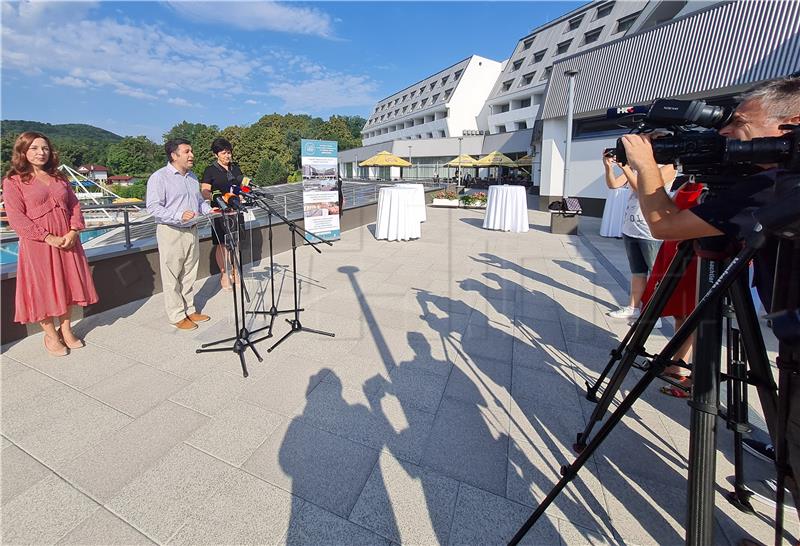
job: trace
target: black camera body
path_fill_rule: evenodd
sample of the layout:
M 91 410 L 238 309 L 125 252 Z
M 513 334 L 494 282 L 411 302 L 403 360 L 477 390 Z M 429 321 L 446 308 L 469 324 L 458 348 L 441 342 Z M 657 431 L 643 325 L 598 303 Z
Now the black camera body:
M 707 128 L 720 129 L 730 122 L 733 112 L 733 108 L 708 105 L 701 100 L 685 101 L 666 99 L 658 99 L 644 113 L 634 108 L 623 108 L 609 109 L 608 114 L 609 119 L 618 118 L 635 132 L 647 132 L 657 129 L 667 129 L 673 132 L 672 136 L 655 138 L 651 141 L 656 162 L 660 164 L 679 164 L 684 174 L 743 176 L 753 174 L 752 166 L 759 164 L 778 164 L 792 171 L 800 171 L 800 127 L 787 125 L 780 127 L 790 132 L 782 136 L 757 138 L 747 141 L 741 141 L 724 137 L 713 131 L 691 131 L 686 127 L 697 126 Z M 622 140 L 618 139 L 615 147 L 606 149 L 603 154 L 612 157 L 620 164 L 627 164 L 627 159 Z

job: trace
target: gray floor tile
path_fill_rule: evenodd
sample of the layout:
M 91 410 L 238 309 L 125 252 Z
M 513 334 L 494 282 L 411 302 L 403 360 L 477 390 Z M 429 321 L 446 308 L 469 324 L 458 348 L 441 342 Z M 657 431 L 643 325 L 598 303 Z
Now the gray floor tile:
M 279 427 L 243 466 L 243 469 L 277 486 L 342 517 L 347 517 L 371 471 L 377 458 L 377 451 L 305 424 L 300 420 L 294 420 Z
M 350 520 L 377 533 L 397 543 L 420 544 L 447 544 L 458 490 L 458 482 L 412 464 L 399 461 L 388 453 L 382 452 L 350 516 Z
M 290 416 L 297 414 L 303 407 L 307 397 L 320 381 L 324 379 L 329 372 L 330 367 L 314 359 L 301 358 L 293 355 L 287 355 L 269 362 L 265 361 L 263 370 L 259 371 L 251 380 L 247 381 L 242 393 L 242 399 L 272 412 Z
M 235 466 L 241 466 L 276 428 L 282 423 L 285 418 L 254 405 L 241 401 L 234 401 L 225 409 L 217 413 L 210 422 L 200 428 L 186 441 L 195 447 Z
M 560 373 L 545 373 L 529 367 L 521 366 L 514 366 L 511 392 L 514 399 L 528 398 L 549 406 L 565 406 L 578 408 L 578 391 L 572 375 L 569 371 L 556 370 Z
M 444 394 L 446 398 L 460 401 L 470 404 L 491 407 L 498 405 L 502 408 L 507 407 L 512 383 L 512 367 L 509 362 L 482 356 L 476 356 L 460 360 L 456 360 L 449 376 Z
M 99 505 L 55 475 L 51 476 L 31 487 L 2 506 L 3 535 L 2 540 L 4 544 L 50 544 L 55 543 L 79 523 L 98 509 Z
M 225 478 L 216 492 L 190 513 L 185 523 L 175 535 L 169 540 L 169 544 L 206 544 L 210 545 L 227 544 L 280 544 L 297 513 L 306 503 L 284 491 L 243 472 L 235 471 Z
M 426 372 L 402 362 L 398 367 L 394 368 L 390 374 L 388 385 L 385 385 L 386 392 L 396 397 L 404 408 L 413 408 L 435 414 L 444 392 L 447 381 L 446 377 Z
M 79 455 L 92 446 L 104 440 L 129 423 L 131 418 L 67 386 L 57 385 L 43 392 L 24 405 L 20 404 L 13 411 L 3 413 L 4 431 L 17 445 L 48 466 L 56 468 Z
M 50 470 L 16 446 L 11 445 L 7 448 L 3 449 L 1 458 L 2 470 L 0 471 L 2 499 L 2 504 L 5 504 L 28 489 L 52 474 Z
M 183 443 L 161 459 L 158 464 L 128 484 L 113 498 L 107 503 L 107 508 L 157 542 L 164 543 L 182 527 L 191 516 L 196 514 L 208 504 L 209 498 L 225 487 L 235 470 L 224 463 Z
M 67 357 L 59 358 L 53 358 L 46 354 L 39 355 L 35 358 L 30 358 L 25 363 L 47 375 L 74 387 L 80 389 L 85 389 L 117 374 L 135 364 L 136 361 L 88 342 L 85 347 L 71 351 Z
M 66 545 L 107 546 L 115 545 L 124 546 L 147 546 L 155 544 L 135 529 L 104 508 L 100 508 L 93 513 L 59 541 L 58 544 Z
M 62 474 L 70 481 L 102 502 L 106 502 L 132 480 L 146 471 L 196 429 L 207 422 L 208 418 L 191 410 L 170 402 L 165 402 L 136 420 L 62 468 Z
M 442 403 L 425 446 L 421 466 L 433 469 L 444 475 L 505 496 L 507 449 L 508 451 L 508 417 L 503 420 L 488 412 L 484 406 L 466 403 L 446 398 Z
M 246 386 L 253 382 L 252 375 L 250 380 L 243 378 L 240 371 L 236 373 L 225 373 L 222 369 L 210 373 L 189 384 L 184 388 L 172 394 L 169 399 L 176 403 L 192 409 L 205 415 L 212 416 L 219 412 L 240 396 Z
M 451 546 L 496 545 L 508 544 L 531 513 L 531 509 L 504 498 L 470 486 L 465 484 L 461 484 L 455 509 L 449 543 Z M 524 536 L 520 544 L 532 546 L 559 545 L 558 521 L 545 516 Z
M 175 392 L 188 385 L 187 381 L 171 374 L 166 373 L 146 365 L 137 364 L 127 368 L 116 375 L 94 385 L 86 390 L 87 394 L 132 417 L 139 417 L 159 404 Z
M 286 537 L 286 543 L 294 546 L 323 544 L 340 546 L 390 546 L 391 542 L 366 529 L 310 503 L 304 503 L 298 513 L 293 513 L 288 533 Z

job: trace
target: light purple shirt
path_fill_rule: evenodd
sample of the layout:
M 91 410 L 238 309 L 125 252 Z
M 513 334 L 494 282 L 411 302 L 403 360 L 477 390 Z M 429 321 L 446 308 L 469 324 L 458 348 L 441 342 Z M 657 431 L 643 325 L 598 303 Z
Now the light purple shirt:
M 196 215 L 207 214 L 211 211 L 211 206 L 202 198 L 199 182 L 193 172 L 189 171 L 183 176 L 172 164 L 168 163 L 165 167 L 158 170 L 151 175 L 147 183 L 146 207 L 157 223 L 170 225 L 178 227 L 188 227 L 180 220 L 185 211 L 193 211 Z

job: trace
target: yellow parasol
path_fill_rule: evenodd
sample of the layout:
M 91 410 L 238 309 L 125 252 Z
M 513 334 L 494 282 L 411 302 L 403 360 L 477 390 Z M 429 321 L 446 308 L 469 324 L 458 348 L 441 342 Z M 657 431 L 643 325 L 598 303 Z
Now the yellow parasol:
M 476 160 L 471 156 L 466 154 L 462 154 L 444 165 L 450 167 L 471 167 L 475 166 Z
M 507 156 L 498 151 L 494 151 L 475 162 L 475 166 L 482 167 L 499 167 L 503 166 L 510 167 L 514 167 L 518 165 Z
M 409 167 L 413 165 L 409 162 L 387 151 L 382 151 L 377 154 L 359 163 L 359 166 L 364 167 L 390 167 L 394 166 L 399 167 Z
M 520 167 L 528 167 L 532 166 L 533 158 L 533 157 L 529 155 L 525 155 L 515 161 L 516 165 Z

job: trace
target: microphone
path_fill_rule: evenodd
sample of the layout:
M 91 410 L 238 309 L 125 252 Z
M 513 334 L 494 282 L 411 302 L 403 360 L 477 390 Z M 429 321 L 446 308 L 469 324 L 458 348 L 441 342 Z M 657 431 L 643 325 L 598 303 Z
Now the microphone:
M 227 207 L 236 211 L 243 211 L 244 209 L 238 196 L 233 193 L 228 192 L 223 195 L 222 198 L 227 205 Z
M 250 186 L 250 193 L 259 197 L 262 197 L 273 200 L 275 196 L 264 188 L 259 187 L 255 186 Z
M 218 190 L 214 190 L 211 195 L 211 199 L 212 203 L 218 207 L 223 212 L 229 209 L 229 207 L 224 198 L 222 193 Z

